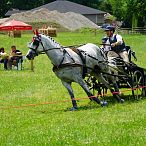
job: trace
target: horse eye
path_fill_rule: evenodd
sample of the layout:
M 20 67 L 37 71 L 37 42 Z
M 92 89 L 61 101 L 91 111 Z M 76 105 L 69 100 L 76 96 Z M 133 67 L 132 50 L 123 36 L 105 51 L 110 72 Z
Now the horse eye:
M 36 39 L 34 36 L 32 39 L 32 41 L 33 43 Z
M 39 45 L 39 41 L 35 40 L 33 43 L 33 45 L 38 46 Z

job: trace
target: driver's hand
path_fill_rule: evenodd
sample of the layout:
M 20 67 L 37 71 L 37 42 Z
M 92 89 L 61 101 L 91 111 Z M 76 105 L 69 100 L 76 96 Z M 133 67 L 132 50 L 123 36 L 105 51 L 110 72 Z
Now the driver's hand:
M 115 47 L 116 45 L 116 43 L 112 43 L 111 46 L 111 47 Z

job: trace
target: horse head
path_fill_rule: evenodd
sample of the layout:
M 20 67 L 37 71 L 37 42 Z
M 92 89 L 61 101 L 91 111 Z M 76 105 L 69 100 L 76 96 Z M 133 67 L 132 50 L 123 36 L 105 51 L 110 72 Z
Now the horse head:
M 26 56 L 29 60 L 34 59 L 34 57 L 38 56 L 39 53 L 40 55 L 40 52 L 43 52 L 43 48 L 44 50 L 42 41 L 41 36 L 38 32 L 37 30 L 34 34 L 35 34 L 32 39 L 32 40 L 28 45 L 29 50 L 28 51 Z
M 31 43 L 28 44 L 28 48 L 29 48 L 28 52 L 26 56 L 29 60 L 32 59 L 37 56 L 43 52 L 47 53 L 46 52 L 53 49 L 54 48 L 61 48 L 61 45 L 52 39 L 52 38 L 42 34 L 39 34 L 38 31 L 35 31 L 34 36 Z

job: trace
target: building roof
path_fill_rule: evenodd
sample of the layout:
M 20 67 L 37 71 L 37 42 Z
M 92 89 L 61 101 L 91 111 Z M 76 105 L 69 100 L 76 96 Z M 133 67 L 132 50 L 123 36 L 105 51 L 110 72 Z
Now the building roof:
M 23 12 L 27 10 L 24 10 L 14 9 L 10 9 L 10 11 L 9 9 L 5 15 L 6 16 L 11 16 L 13 14 Z
M 65 0 L 56 0 L 56 1 L 49 3 L 33 9 L 31 10 L 37 10 L 43 8 L 45 8 L 51 11 L 56 10 L 62 13 L 71 12 L 73 12 L 85 15 L 86 14 L 104 14 L 107 12 L 102 11 L 89 7 L 75 3 Z

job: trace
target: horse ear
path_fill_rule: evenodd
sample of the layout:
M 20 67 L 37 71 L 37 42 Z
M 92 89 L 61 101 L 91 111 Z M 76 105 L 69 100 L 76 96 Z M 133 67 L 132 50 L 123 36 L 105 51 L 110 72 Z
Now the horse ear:
M 35 31 L 36 30 L 33 30 L 34 36 L 36 34 Z
M 34 35 L 39 36 L 39 33 L 37 29 L 35 30 L 33 30 Z
M 39 33 L 37 29 L 36 30 L 36 36 L 39 36 Z

